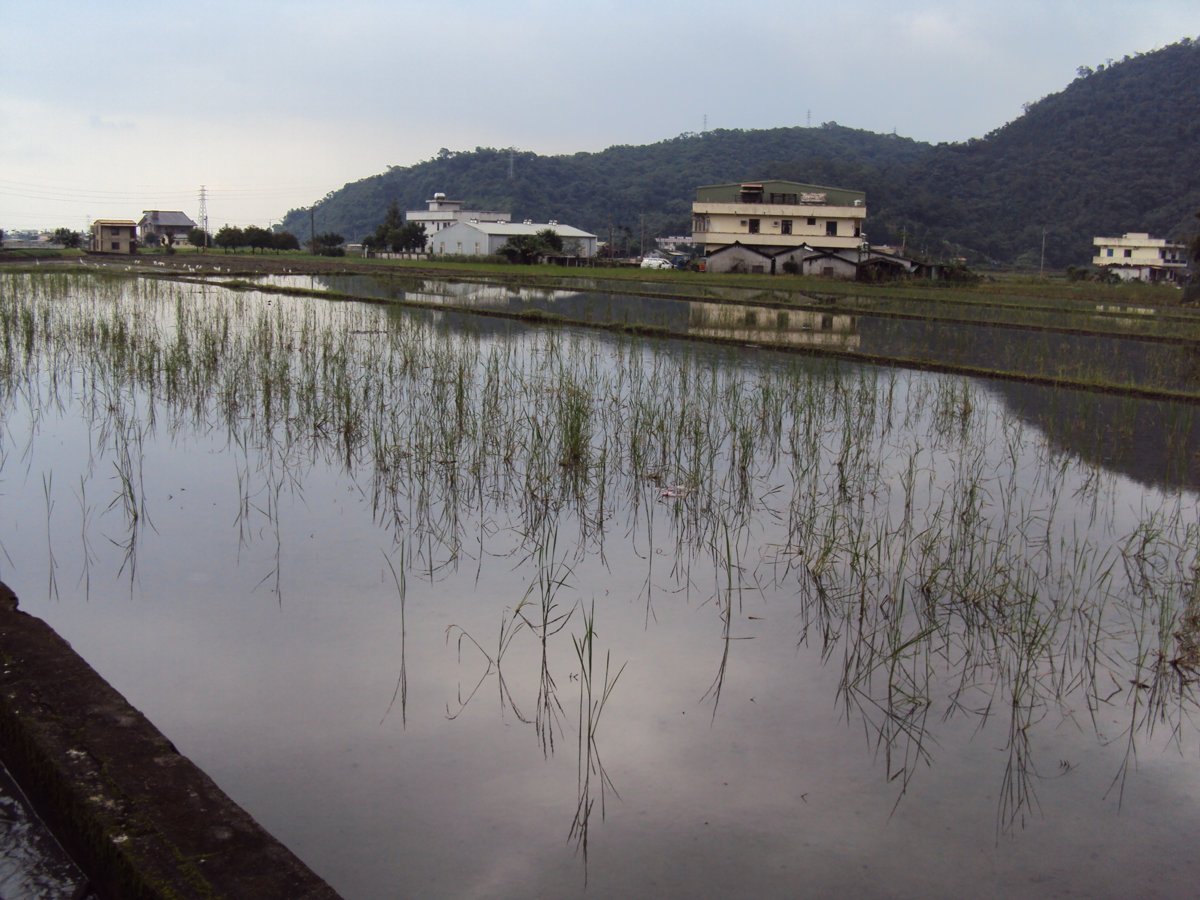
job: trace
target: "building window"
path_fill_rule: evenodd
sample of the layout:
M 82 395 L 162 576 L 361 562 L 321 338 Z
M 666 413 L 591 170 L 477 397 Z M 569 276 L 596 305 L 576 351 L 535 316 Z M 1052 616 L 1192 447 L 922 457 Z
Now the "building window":
M 1108 248 L 1106 251 L 1106 256 L 1109 257 L 1113 257 L 1114 253 L 1114 252 L 1113 248 Z
M 817 222 L 816 217 L 809 217 L 807 220 L 807 226 L 816 226 Z
M 831 220 L 826 222 L 826 236 L 836 236 L 838 232 L 836 220 Z
M 786 219 L 781 221 L 781 234 L 787 235 L 791 235 L 793 232 L 792 228 L 793 224 L 791 219 Z
M 758 234 L 760 231 L 760 219 L 748 219 L 748 230 L 750 234 Z
M 119 241 L 112 241 L 109 248 L 113 251 L 120 251 L 120 245 Z
M 1130 249 L 1125 249 L 1124 252 L 1124 257 L 1127 258 L 1131 258 L 1132 256 L 1132 250 Z

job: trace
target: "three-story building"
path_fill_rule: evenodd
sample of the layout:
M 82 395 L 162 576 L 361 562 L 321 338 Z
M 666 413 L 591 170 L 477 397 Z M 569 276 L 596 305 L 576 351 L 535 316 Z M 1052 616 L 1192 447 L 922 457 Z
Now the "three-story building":
M 865 192 L 778 180 L 699 186 L 693 206 L 693 240 L 707 255 L 736 243 L 772 254 L 803 246 L 822 251 L 858 250 L 863 243 L 866 203 Z

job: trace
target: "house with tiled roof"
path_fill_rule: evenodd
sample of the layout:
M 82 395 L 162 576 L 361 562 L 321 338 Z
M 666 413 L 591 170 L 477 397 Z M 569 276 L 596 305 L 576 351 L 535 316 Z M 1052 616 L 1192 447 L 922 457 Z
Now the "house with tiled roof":
M 180 243 L 186 240 L 190 231 L 198 225 L 184 213 L 177 211 L 143 210 L 142 219 L 137 223 L 141 244 L 149 246 Z

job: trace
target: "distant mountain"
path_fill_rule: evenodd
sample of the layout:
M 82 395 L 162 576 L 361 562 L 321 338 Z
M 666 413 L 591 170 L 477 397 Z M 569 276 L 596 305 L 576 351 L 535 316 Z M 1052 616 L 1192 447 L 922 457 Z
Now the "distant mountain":
M 820 127 L 714 131 L 681 136 L 646 146 L 615 146 L 601 152 L 554 156 L 490 148 L 459 152 L 442 150 L 432 159 L 348 184 L 315 204 L 316 231 L 337 231 L 350 240 L 358 240 L 375 229 L 393 200 L 404 209 L 422 209 L 437 190 L 474 208 L 507 210 L 517 219 L 559 220 L 637 247 L 643 237 L 690 232 L 690 206 L 697 185 L 766 178 L 782 178 L 867 191 L 867 233 L 873 243 L 906 243 L 909 250 L 936 257 L 965 255 L 974 265 L 989 262 L 1039 264 L 1044 228 L 1048 266 L 1088 263 L 1093 235 L 1146 230 L 1159 237 L 1184 238 L 1195 231 L 1200 189 L 1200 43 L 1187 40 L 1092 70 L 1081 66 L 1078 78 L 1063 90 L 1029 105 L 1021 117 L 977 140 L 936 145 L 824 123 Z M 310 234 L 308 208 L 289 211 L 283 226 L 304 239 Z

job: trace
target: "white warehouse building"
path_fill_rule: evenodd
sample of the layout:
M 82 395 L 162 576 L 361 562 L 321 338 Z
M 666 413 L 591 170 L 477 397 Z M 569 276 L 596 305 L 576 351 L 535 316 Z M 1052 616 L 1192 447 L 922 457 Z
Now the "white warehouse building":
M 590 258 L 596 255 L 597 236 L 582 230 L 552 221 L 547 223 L 480 222 L 457 222 L 436 232 L 429 237 L 428 250 L 432 255 L 483 256 L 496 254 L 507 242 L 509 238 L 521 235 L 531 236 L 548 229 L 559 235 L 563 240 L 564 246 L 563 255 L 584 258 Z

